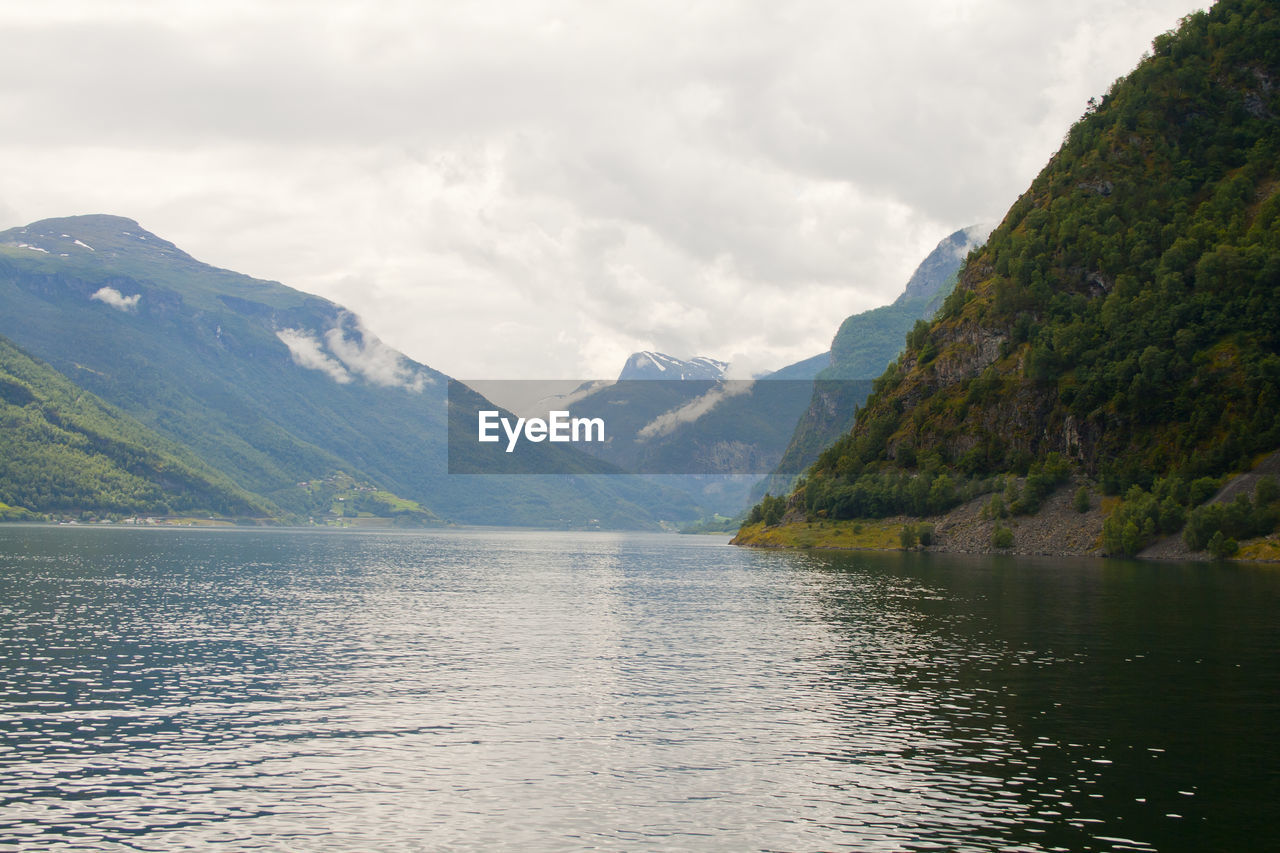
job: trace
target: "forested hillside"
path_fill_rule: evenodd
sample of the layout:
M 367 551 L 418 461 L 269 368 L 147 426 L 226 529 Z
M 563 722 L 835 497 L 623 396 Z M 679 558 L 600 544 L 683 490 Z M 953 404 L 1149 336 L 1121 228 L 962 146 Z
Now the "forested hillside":
M 791 438 L 774 474 L 756 486 L 755 498 L 767 491 L 788 490 L 798 473 L 817 459 L 818 454 L 852 426 L 855 414 L 871 390 L 871 381 L 896 359 L 904 345 L 904 337 L 916 321 L 932 316 L 954 286 L 960 268 L 969 251 L 984 241 L 988 228 L 971 226 L 945 237 L 916 268 L 903 290 L 893 303 L 849 316 L 841 324 L 832 341 L 828 364 L 818 373 L 809 405 L 793 428 Z
M 33 511 L 72 515 L 85 511 L 123 515 L 167 515 L 173 513 L 215 513 L 225 516 L 267 516 L 280 511 L 256 496 L 252 496 L 178 446 L 69 382 L 49 366 L 31 358 L 0 336 L 0 517 L 33 518 Z
M 1031 493 L 1017 496 L 1023 512 L 1074 471 L 1095 478 L 1106 492 L 1126 496 L 1105 537 L 1109 552 L 1134 552 L 1162 531 L 1178 530 L 1218 477 L 1246 468 L 1280 443 L 1280 7 L 1261 0 L 1225 0 L 1154 40 L 1152 55 L 1095 102 L 1067 134 L 1061 149 L 1011 209 L 983 249 L 970 257 L 935 322 L 919 322 L 907 337 L 907 350 L 879 379 L 853 430 L 824 452 L 790 502 L 812 516 L 857 517 L 934 513 L 995 487 L 999 475 L 1027 476 Z M 1261 502 L 1240 532 L 1251 536 L 1270 522 Z

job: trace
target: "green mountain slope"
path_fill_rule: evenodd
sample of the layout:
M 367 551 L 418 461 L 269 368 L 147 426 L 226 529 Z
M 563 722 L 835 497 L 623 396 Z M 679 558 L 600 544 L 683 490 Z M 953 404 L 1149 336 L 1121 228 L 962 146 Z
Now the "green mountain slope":
M 279 513 L 278 509 L 239 488 L 184 449 L 163 438 L 126 415 L 72 384 L 50 367 L 32 359 L 4 338 L 0 338 L 0 502 L 9 506 L 8 516 L 18 516 L 13 507 L 41 513 L 103 512 L 124 515 L 162 515 L 194 513 L 262 517 Z
M 353 465 L 397 491 L 404 478 L 386 478 L 391 450 L 409 459 L 423 451 L 423 432 L 443 425 L 445 413 L 424 395 L 407 393 L 406 382 L 440 382 L 440 374 L 384 355 L 399 373 L 370 382 L 321 350 L 324 336 L 333 329 L 373 362 L 381 345 L 364 339 L 355 319 L 333 303 L 283 287 L 201 264 L 129 220 L 107 215 L 49 220 L 0 234 L 0 330 L 80 385 L 121 408 L 152 428 L 187 446 L 249 490 L 269 495 L 295 482 Z M 302 354 L 309 345 L 318 351 L 311 362 L 299 361 L 281 336 L 290 334 Z M 368 410 L 381 409 L 381 426 L 373 433 L 365 429 Z
M 338 472 L 412 500 L 445 519 L 475 523 L 587 525 L 601 518 L 600 504 L 618 504 L 612 526 L 651 526 L 663 519 L 696 516 L 689 499 L 634 484 L 620 485 L 604 479 L 573 483 L 554 478 L 451 477 L 446 473 L 447 377 L 383 345 L 341 306 L 287 287 L 205 265 L 130 220 L 112 216 L 82 216 L 48 220 L 0 233 L 0 332 L 72 380 L 221 471 L 239 487 L 264 496 L 291 513 L 306 514 L 314 510 L 314 497 L 297 483 L 324 480 Z
M 954 286 L 957 275 L 970 250 L 982 244 L 988 227 L 972 226 L 957 231 L 942 240 L 919 265 L 908 281 L 904 290 L 893 303 L 848 317 L 843 321 L 832 342 L 830 368 L 818 375 L 824 379 L 874 379 L 901 353 L 906 334 L 918 320 L 931 317 Z
M 879 379 L 853 430 L 823 453 L 790 503 L 811 513 L 843 517 L 935 512 L 982 488 L 982 477 L 1009 473 L 1029 475 L 1027 487 L 1040 494 L 1073 470 L 1098 478 L 1107 491 L 1127 495 L 1119 518 L 1137 532 L 1123 545 L 1108 531 L 1108 550 L 1133 551 L 1157 533 L 1177 528 L 1209 488 L 1193 482 L 1243 469 L 1280 441 L 1280 7 L 1261 0 L 1225 0 L 1154 41 L 1154 52 L 1073 125 L 1062 147 L 964 269 L 935 321 L 912 329 L 906 351 Z
M 889 305 L 852 315 L 843 321 L 832 342 L 828 364 L 818 373 L 810 403 L 798 420 L 775 474 L 756 486 L 755 499 L 769 491 L 776 493 L 789 490 L 797 472 L 805 469 L 817 459 L 819 453 L 852 427 L 855 413 L 871 391 L 871 381 L 902 352 L 906 335 L 916 322 L 931 317 L 954 286 L 959 271 L 969 251 L 982 243 L 989 229 L 980 225 L 958 230 L 941 241 L 919 265 L 896 300 Z

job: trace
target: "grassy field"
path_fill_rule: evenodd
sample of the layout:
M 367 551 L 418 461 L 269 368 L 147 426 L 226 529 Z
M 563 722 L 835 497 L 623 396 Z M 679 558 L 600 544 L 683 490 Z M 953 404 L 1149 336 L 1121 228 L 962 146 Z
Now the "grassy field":
M 1271 561 L 1280 562 L 1280 534 L 1271 534 L 1271 535 L 1242 543 L 1236 558 L 1261 561 Z
M 755 547 L 872 550 L 901 550 L 900 534 L 903 524 L 901 520 L 863 520 L 859 521 L 829 521 L 801 522 L 770 526 L 759 523 L 742 527 L 733 541 L 735 544 Z

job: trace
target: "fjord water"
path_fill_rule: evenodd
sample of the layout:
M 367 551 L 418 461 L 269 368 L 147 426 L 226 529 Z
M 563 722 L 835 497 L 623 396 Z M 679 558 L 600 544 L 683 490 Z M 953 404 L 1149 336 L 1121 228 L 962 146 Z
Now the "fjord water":
M 0 527 L 0 849 L 173 850 L 221 844 L 230 849 L 331 850 L 511 849 L 560 850 L 1274 850 L 1280 842 L 1272 811 L 1280 796 L 1280 572 L 1277 568 L 889 554 L 776 553 L 740 550 L 705 537 L 486 530 L 404 534 L 94 529 Z

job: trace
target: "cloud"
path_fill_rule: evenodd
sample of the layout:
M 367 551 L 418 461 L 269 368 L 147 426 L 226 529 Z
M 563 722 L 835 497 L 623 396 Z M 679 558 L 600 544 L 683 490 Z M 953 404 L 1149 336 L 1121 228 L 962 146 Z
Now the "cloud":
M 322 351 L 320 342 L 308 332 L 300 329 L 284 329 L 276 332 L 277 337 L 284 343 L 289 350 L 292 360 L 298 365 L 305 368 L 322 371 L 338 384 L 346 384 L 352 382 L 352 377 L 342 365 Z
M 415 392 L 421 392 L 426 384 L 431 384 L 432 380 L 425 374 L 414 369 L 399 352 L 387 346 L 363 328 L 358 319 L 344 317 L 354 325 L 352 337 L 348 339 L 346 330 L 340 325 L 328 331 L 324 336 L 330 351 L 352 372 L 375 384 L 387 387 L 400 387 Z
M 755 382 L 750 380 L 734 380 L 720 383 L 703 395 L 681 406 L 660 415 L 639 430 L 637 436 L 641 441 L 670 433 L 683 424 L 694 422 L 709 412 L 725 399 L 750 392 Z
M 398 387 L 414 392 L 421 392 L 426 385 L 435 383 L 427 374 L 414 368 L 400 353 L 384 344 L 364 328 L 359 319 L 349 314 L 343 314 L 336 325 L 323 335 L 324 344 L 315 334 L 302 329 L 283 329 L 276 332 L 277 336 L 289 349 L 292 360 L 301 367 L 322 371 L 339 384 L 348 384 L 358 376 L 373 384 L 385 387 Z
M 972 248 L 984 245 L 996 227 L 997 223 L 989 222 L 972 224 L 964 229 L 966 241 L 965 248 L 966 253 Z
M 119 290 L 105 285 L 91 295 L 89 299 L 100 301 L 119 310 L 129 312 L 135 311 L 142 294 L 136 294 L 126 297 Z
M 0 175 L 0 197 L 13 226 L 47 216 L 104 211 L 129 216 L 203 260 L 325 296 L 352 309 L 389 345 L 452 375 L 518 378 L 616 375 L 628 354 L 645 349 L 736 360 L 735 352 L 773 368 L 823 351 L 844 316 L 892 301 L 922 257 L 954 229 L 1001 216 L 1053 153 L 1087 101 L 1133 67 L 1152 38 L 1202 3 L 1195 0 L 1083 0 L 1070 4 L 1020 3 L 1015 0 L 803 0 L 782 4 L 530 0 L 522 3 L 294 2 L 167 5 L 66 0 L 55 4 L 10 4 L 0 10 L 0 104 L 22 118 L 0 139 L 0 155 L 25 167 Z

